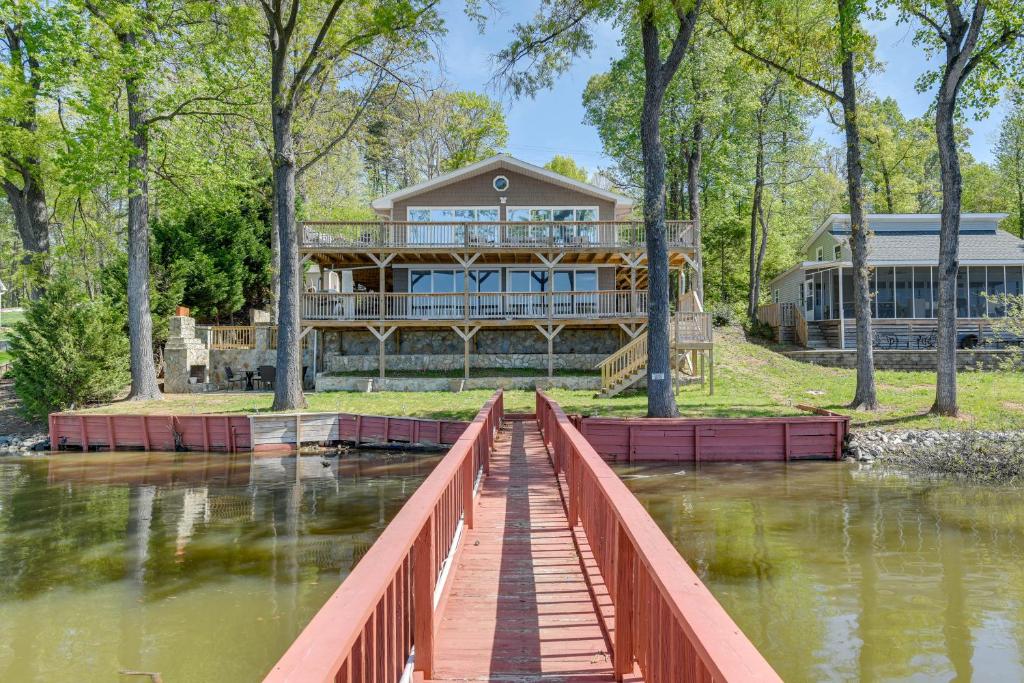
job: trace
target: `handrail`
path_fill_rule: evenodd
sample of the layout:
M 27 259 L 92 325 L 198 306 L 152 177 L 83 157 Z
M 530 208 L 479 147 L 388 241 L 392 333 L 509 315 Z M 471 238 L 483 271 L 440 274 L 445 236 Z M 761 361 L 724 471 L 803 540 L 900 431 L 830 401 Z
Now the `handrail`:
M 255 349 L 254 326 L 214 325 L 208 327 L 210 334 L 210 349 L 220 350 L 231 349 Z
M 320 683 L 370 680 L 399 681 L 415 648 L 413 670 L 429 680 L 433 676 L 435 588 L 462 537 L 460 522 L 467 528 L 473 528 L 474 481 L 480 469 L 487 474 L 493 438 L 504 416 L 502 390 L 496 392 L 428 477 L 412 495 L 347 578 L 322 607 L 265 678 L 263 683 Z
M 537 389 L 536 398 L 537 419 L 556 472 L 564 476 L 567 493 L 567 514 L 571 528 L 580 524 L 616 612 L 612 661 L 617 677 L 633 674 L 635 661 L 646 681 L 688 680 L 738 682 L 782 680 L 697 577 L 637 499 L 572 424 L 559 405 Z
M 634 375 L 646 367 L 648 351 L 648 334 L 645 330 L 632 340 L 594 366 L 602 372 L 602 389 L 609 390 L 616 384 Z M 705 313 L 701 310 L 680 310 L 670 320 L 669 335 L 671 344 L 700 343 L 711 343 L 713 330 L 709 314 Z M 699 300 L 693 295 L 697 308 L 701 309 Z
M 386 248 L 447 249 L 453 247 L 531 249 L 539 247 L 556 247 L 562 249 L 586 249 L 612 246 L 646 248 L 645 226 L 642 220 L 604 220 L 600 221 L 452 221 L 430 222 L 402 221 L 307 221 L 302 224 L 301 236 L 303 248 L 339 248 L 359 250 Z M 693 221 L 666 221 L 666 241 L 670 248 L 693 248 L 695 236 Z

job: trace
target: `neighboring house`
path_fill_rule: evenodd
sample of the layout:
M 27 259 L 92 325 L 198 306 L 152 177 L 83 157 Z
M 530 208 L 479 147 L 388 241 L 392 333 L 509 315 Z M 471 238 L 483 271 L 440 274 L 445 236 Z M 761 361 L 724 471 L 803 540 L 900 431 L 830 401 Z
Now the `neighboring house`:
M 873 233 L 869 242 L 870 285 L 875 348 L 933 348 L 935 344 L 935 321 L 938 293 L 939 214 L 869 214 L 866 220 Z M 763 307 L 761 317 L 783 328 L 792 324 L 797 342 L 810 347 L 855 348 L 856 342 L 854 319 L 849 214 L 834 214 L 828 217 L 800 247 L 806 259 L 771 281 L 768 287 L 773 304 Z M 988 297 L 998 294 L 1024 294 L 1024 241 L 997 227 L 1006 214 L 962 214 L 957 286 L 958 342 L 965 347 L 992 340 L 987 318 L 1003 316 L 1000 305 Z M 781 329 L 783 339 L 788 331 Z
M 647 318 L 645 235 L 643 222 L 631 218 L 634 203 L 628 198 L 501 154 L 377 199 L 371 203 L 379 222 L 307 221 L 302 227 L 300 251 L 307 265 L 301 324 L 315 333 L 317 371 L 415 370 L 487 368 L 590 369 L 628 342 L 643 336 Z M 694 229 L 690 222 L 669 221 L 667 233 L 675 309 L 689 313 L 674 318 L 681 339 L 692 340 L 697 347 L 710 349 L 710 330 L 694 293 L 685 291 L 684 269 L 692 262 Z

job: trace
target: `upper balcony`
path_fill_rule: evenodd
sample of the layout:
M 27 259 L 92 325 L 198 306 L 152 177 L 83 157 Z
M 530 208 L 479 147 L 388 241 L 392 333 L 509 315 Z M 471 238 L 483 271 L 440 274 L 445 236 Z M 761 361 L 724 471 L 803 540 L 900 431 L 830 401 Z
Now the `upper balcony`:
M 438 222 L 372 221 L 368 222 L 314 221 L 302 223 L 302 250 L 308 252 L 441 252 L 564 252 L 633 252 L 646 250 L 646 233 L 643 221 L 622 221 L 482 222 Z M 695 233 L 693 221 L 666 221 L 667 245 L 670 252 L 693 251 Z

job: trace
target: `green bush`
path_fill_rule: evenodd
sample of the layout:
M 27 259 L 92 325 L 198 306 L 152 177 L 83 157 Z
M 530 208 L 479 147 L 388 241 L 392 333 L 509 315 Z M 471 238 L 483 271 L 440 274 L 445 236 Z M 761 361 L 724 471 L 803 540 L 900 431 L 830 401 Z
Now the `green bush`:
M 14 390 L 22 402 L 23 410 L 29 417 L 43 419 L 52 411 L 85 404 L 112 400 L 130 381 L 128 340 L 123 331 L 123 322 L 119 315 L 102 301 L 89 299 L 81 283 L 65 275 L 56 275 L 41 298 L 29 305 L 25 312 L 25 320 L 16 324 L 10 340 L 13 363 Z
M 713 325 L 717 327 L 727 326 L 735 324 L 738 318 L 736 311 L 730 304 L 722 303 L 716 303 L 711 308 L 710 312 Z

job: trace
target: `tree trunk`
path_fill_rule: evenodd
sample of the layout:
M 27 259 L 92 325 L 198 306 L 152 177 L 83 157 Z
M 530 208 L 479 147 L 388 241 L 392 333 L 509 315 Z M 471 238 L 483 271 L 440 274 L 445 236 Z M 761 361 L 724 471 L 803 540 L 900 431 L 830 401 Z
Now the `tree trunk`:
M 665 154 L 660 135 L 660 114 L 667 83 L 662 77 L 657 30 L 651 16 L 647 14 L 642 21 L 642 31 L 645 50 L 645 90 L 641 113 L 640 130 L 644 168 L 644 219 L 648 267 L 648 333 L 647 388 L 649 417 L 672 417 L 678 415 L 671 379 L 671 352 L 669 338 L 669 282 L 668 255 L 665 218 Z
M 863 176 L 859 124 L 857 115 L 856 76 L 853 54 L 849 42 L 853 30 L 849 0 L 838 0 L 841 39 L 844 57 L 841 68 L 843 85 L 842 100 L 844 119 L 848 187 L 851 221 L 851 233 L 850 242 L 854 280 L 854 303 L 856 326 L 856 385 L 855 396 L 849 407 L 875 411 L 878 407 L 873 360 L 873 338 L 871 320 L 871 302 L 868 278 L 868 228 L 864 222 Z
M 955 88 L 951 94 L 944 83 L 936 103 L 936 131 L 941 173 L 942 202 L 938 268 L 939 288 L 937 319 L 937 365 L 936 396 L 932 411 L 940 415 L 953 416 L 958 414 L 956 358 L 956 280 L 958 268 L 958 250 L 962 180 L 954 132 Z
M 306 406 L 303 390 L 300 318 L 300 302 L 301 272 L 298 250 L 298 238 L 295 226 L 295 188 L 296 168 L 293 144 L 292 121 L 293 111 L 290 104 L 281 102 L 282 79 L 286 57 L 275 56 L 275 68 L 272 77 L 274 156 L 273 182 L 280 255 L 280 281 L 278 305 L 278 337 L 276 366 L 277 370 L 273 410 L 297 410 Z
M 21 179 L 20 187 L 8 178 L 3 178 L 4 190 L 12 209 L 15 225 L 25 251 L 32 253 L 46 253 L 49 248 L 48 213 L 42 181 L 40 160 L 35 153 L 30 153 L 21 158 L 8 157 L 10 167 Z M 39 64 L 30 47 L 24 43 L 17 27 L 5 27 L 9 61 L 14 76 L 29 94 L 22 111 L 13 120 L 14 125 L 26 132 L 34 144 L 38 123 L 38 96 L 41 86 L 39 75 Z
M 747 316 L 750 321 L 756 320 L 760 286 L 757 268 L 758 238 L 758 223 L 762 210 L 764 179 L 764 130 L 763 123 L 765 102 L 762 98 L 760 107 L 755 116 L 756 120 L 756 136 L 755 175 L 750 219 L 749 240 L 749 264 L 748 303 Z
M 696 264 L 692 288 L 703 305 L 704 297 L 704 277 L 702 243 L 700 184 L 699 180 L 702 161 L 702 143 L 704 132 L 703 120 L 699 116 L 694 124 L 689 154 L 687 174 L 687 190 L 689 205 L 689 218 L 694 224 L 694 260 Z
M 270 300 L 268 305 L 271 323 L 278 324 L 278 317 L 280 293 L 280 265 L 281 261 L 278 205 L 277 200 L 277 184 L 276 177 L 272 184 L 272 218 L 271 241 L 271 265 Z
M 145 108 L 141 91 L 142 84 L 138 75 L 132 74 L 124 78 L 129 127 L 132 134 L 134 149 L 129 158 L 130 191 L 128 207 L 128 234 L 127 245 L 128 255 L 127 298 L 131 377 L 132 383 L 128 400 L 148 400 L 161 399 L 154 360 L 153 331 L 150 303 L 150 261 L 148 189 L 148 135 L 144 118 Z M 119 36 L 124 54 L 135 54 L 138 50 L 137 40 L 133 33 Z
M 43 185 L 33 175 L 33 170 L 19 164 L 17 170 L 22 179 L 21 187 L 7 179 L 3 179 L 4 189 L 12 210 L 15 225 L 25 251 L 32 253 L 46 253 L 49 248 L 48 213 Z

